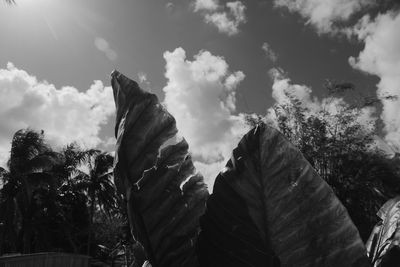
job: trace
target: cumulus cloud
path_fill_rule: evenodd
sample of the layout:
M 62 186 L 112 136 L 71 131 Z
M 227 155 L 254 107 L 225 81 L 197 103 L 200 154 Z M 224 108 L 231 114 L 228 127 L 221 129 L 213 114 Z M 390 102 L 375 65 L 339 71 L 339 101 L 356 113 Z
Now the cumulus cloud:
M 306 23 L 312 25 L 320 33 L 333 33 L 338 31 L 335 24 L 346 22 L 355 14 L 364 8 L 373 4 L 374 0 L 327 0 L 323 1 L 319 0 L 274 0 L 274 6 L 287 8 L 291 12 L 300 14 L 306 21 Z
M 377 96 L 382 99 L 383 109 L 381 117 L 384 123 L 386 135 L 385 140 L 398 152 L 400 152 L 400 58 L 400 36 L 399 32 L 400 26 L 400 12 L 390 11 L 384 14 L 379 14 L 374 20 L 368 16 L 364 16 L 354 28 L 353 33 L 365 44 L 364 48 L 357 57 L 350 57 L 349 62 L 353 67 L 369 74 L 377 75 L 380 79 L 378 85 Z M 389 96 L 397 96 L 397 99 L 388 100 L 384 97 Z
M 290 103 L 289 95 L 301 101 L 303 107 L 307 109 L 305 113 L 306 116 L 319 116 L 321 111 L 332 116 L 325 117 L 331 122 L 330 125 L 337 125 L 337 119 L 334 115 L 349 111 L 348 110 L 349 104 L 341 97 L 333 97 L 331 96 L 323 98 L 312 97 L 312 88 L 306 85 L 298 84 L 293 83 L 286 73 L 282 69 L 272 68 L 269 73 L 273 81 L 272 92 L 272 96 L 277 104 L 284 105 Z M 357 112 L 353 111 L 356 118 L 356 122 L 363 126 L 365 131 L 371 132 L 374 129 L 377 118 L 375 115 L 376 111 L 375 107 L 364 107 Z M 273 108 L 267 109 L 267 113 L 265 120 L 271 124 L 276 126 L 276 115 Z
M 148 81 L 147 74 L 144 72 L 141 71 L 137 73 L 138 80 L 142 87 L 143 85 L 146 89 L 147 90 L 151 91 L 150 84 L 151 86 L 149 79 Z
M 312 89 L 305 85 L 293 84 L 288 76 L 284 72 L 282 69 L 274 68 L 269 71 L 270 76 L 273 80 L 272 91 L 272 96 L 278 104 L 284 104 L 289 103 L 290 99 L 289 99 L 288 95 L 292 95 L 303 103 L 310 107 L 315 107 L 312 109 L 318 109 L 314 106 L 319 105 L 316 99 L 311 99 Z
M 195 6 L 195 11 L 199 11 L 203 10 L 210 11 L 214 11 L 218 9 L 219 7 L 219 5 L 218 0 L 196 0 L 194 4 Z
M 349 62 L 352 67 L 365 73 L 378 76 L 381 79 L 377 85 L 377 96 L 382 101 L 383 107 L 381 118 L 384 124 L 385 138 L 394 151 L 399 152 L 400 148 L 400 109 L 400 37 L 399 33 L 400 23 L 400 10 L 390 10 L 383 13 L 378 13 L 374 18 L 369 15 L 365 15 L 354 25 L 349 25 L 343 26 L 343 23 L 348 22 L 351 17 L 361 11 L 376 3 L 371 0 L 329 0 L 325 1 L 311 0 L 274 0 L 275 7 L 286 7 L 289 11 L 298 13 L 320 33 L 328 33 L 333 34 L 344 33 L 351 39 L 354 35 L 365 46 L 358 56 L 349 58 Z M 393 96 L 398 98 L 387 99 L 387 96 Z
M 267 42 L 264 42 L 262 46 L 262 50 L 264 51 L 267 58 L 273 63 L 275 63 L 277 61 L 278 57 L 276 53 L 275 53 Z
M 236 108 L 235 91 L 238 85 L 245 77 L 241 71 L 231 72 L 227 63 L 222 57 L 216 56 L 207 51 L 201 51 L 191 60 L 187 59 L 185 51 L 180 47 L 171 52 L 167 51 L 163 54 L 166 61 L 166 71 L 165 75 L 168 80 L 167 84 L 163 89 L 165 93 L 164 103 L 169 111 L 176 119 L 180 134 L 185 137 L 188 142 L 198 170 L 202 172 L 211 188 L 216 175 L 222 168 L 230 157 L 232 149 L 236 146 L 241 137 L 248 129 L 243 115 L 234 115 Z
M 239 33 L 239 26 L 246 22 L 246 18 L 245 14 L 246 6 L 240 1 L 226 2 L 225 6 L 220 4 L 217 0 L 196 0 L 194 4 L 194 11 L 199 12 L 203 15 L 204 21 L 215 26 L 220 32 L 231 36 Z
M 80 92 L 76 88 L 67 86 L 59 89 L 45 81 L 39 81 L 33 76 L 22 70 L 15 67 L 12 63 L 8 63 L 6 69 L 0 69 L 0 111 L 0 166 L 4 166 L 4 164 L 9 155 L 10 147 L 10 142 L 14 133 L 18 130 L 23 128 L 30 127 L 37 130 L 44 130 L 46 138 L 52 146 L 62 146 L 75 140 L 80 144 L 90 147 L 94 147 L 102 143 L 99 134 L 102 125 L 106 124 L 109 118 L 115 111 L 113 100 L 113 95 L 111 87 L 105 87 L 101 81 L 95 81 L 86 92 Z
M 148 82 L 147 78 L 147 74 L 143 72 L 140 72 L 137 74 L 138 78 L 138 79 L 140 83 L 144 83 Z
M 172 10 L 174 6 L 175 5 L 171 2 L 168 2 L 165 6 L 167 10 Z
M 99 51 L 103 52 L 108 59 L 112 61 L 115 61 L 117 58 L 117 53 L 111 48 L 109 44 L 105 39 L 98 37 L 96 37 L 94 41 L 95 46 Z

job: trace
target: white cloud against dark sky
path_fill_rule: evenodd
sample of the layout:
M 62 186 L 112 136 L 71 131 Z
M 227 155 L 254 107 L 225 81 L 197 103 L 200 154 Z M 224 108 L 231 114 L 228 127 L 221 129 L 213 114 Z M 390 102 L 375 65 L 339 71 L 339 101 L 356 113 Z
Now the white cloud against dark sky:
M 216 11 L 219 7 L 219 5 L 218 0 L 195 0 L 194 6 L 195 5 L 194 9 L 196 12 L 205 10 L 206 11 Z
M 198 166 L 210 181 L 229 156 L 230 151 L 244 130 L 243 113 L 264 115 L 273 104 L 283 99 L 282 91 L 293 90 L 317 108 L 323 101 L 325 79 L 353 82 L 361 93 L 382 95 L 389 94 L 399 95 L 400 81 L 400 22 L 399 8 L 388 6 L 384 9 L 371 0 L 292 0 L 256 1 L 220 0 L 162 1 L 156 0 L 115 2 L 107 0 L 47 0 L 21 1 L 16 7 L 0 6 L 0 33 L 2 37 L 0 44 L 0 157 L 5 158 L 13 132 L 27 126 L 43 130 L 53 145 L 76 140 L 92 146 L 111 147 L 113 142 L 114 106 L 108 76 L 114 68 L 140 82 L 142 87 L 155 93 L 177 119 L 178 127 L 189 142 Z M 365 111 L 365 118 L 381 117 L 384 127 L 381 136 L 393 149 L 400 149 L 400 101 L 383 101 L 383 110 L 373 115 L 371 110 Z M 271 77 L 268 73 L 271 68 L 285 70 L 277 72 Z
M 291 12 L 298 13 L 305 19 L 307 24 L 311 24 L 316 29 L 318 33 L 327 33 L 335 35 L 345 34 L 349 38 L 356 37 L 361 44 L 365 47 L 359 51 L 358 56 L 350 56 L 348 59 L 349 63 L 353 68 L 369 74 L 376 75 L 379 79 L 376 93 L 377 97 L 381 99 L 383 106 L 381 117 L 384 125 L 385 139 L 395 150 L 400 151 L 400 112 L 400 9 L 396 8 L 392 9 L 379 11 L 375 17 L 368 13 L 368 8 L 373 7 L 376 3 L 370 0 L 353 0 L 349 1 L 335 0 L 326 1 L 308 0 L 298 0 L 294 1 L 280 0 L 274 0 L 275 7 L 281 8 L 285 7 Z M 363 15 L 354 23 L 337 24 L 341 22 L 348 22 L 354 14 Z M 387 96 L 393 96 L 394 98 L 386 99 Z
M 367 15 L 361 19 L 359 23 L 354 28 L 354 33 L 365 46 L 358 56 L 349 58 L 350 64 L 355 68 L 367 73 L 378 76 L 380 80 L 376 87 L 378 87 L 377 94 L 382 100 L 383 106 L 381 117 L 384 123 L 386 135 L 386 140 L 400 152 L 400 57 L 400 12 L 390 11 L 379 15 L 373 19 Z M 397 99 L 385 100 L 384 97 L 389 95 L 398 97 Z
M 273 63 L 277 62 L 278 56 L 270 46 L 267 42 L 264 42 L 261 47 L 263 51 L 264 51 L 267 58 L 268 59 Z
M 222 57 L 213 55 L 207 51 L 201 51 L 194 56 L 193 60 L 188 59 L 184 49 L 177 47 L 174 51 L 165 51 L 166 71 L 167 84 L 163 89 L 165 96 L 164 102 L 168 110 L 176 119 L 178 129 L 190 145 L 190 150 L 194 157 L 195 164 L 205 176 L 206 178 L 215 177 L 230 157 L 231 152 L 245 132 L 249 130 L 244 121 L 243 117 L 233 114 L 236 110 L 236 104 L 235 89 L 246 76 L 240 71 L 231 71 L 227 62 Z M 214 167 L 209 169 L 209 165 Z
M 109 60 L 114 61 L 117 59 L 117 55 L 116 51 L 111 48 L 109 43 L 104 38 L 96 37 L 94 41 L 94 44 L 96 48 L 100 51 L 104 53 L 104 54 Z
M 334 115 L 347 111 L 350 104 L 345 101 L 343 97 L 338 97 L 325 95 L 324 97 L 316 97 L 312 90 L 309 86 L 302 84 L 294 84 L 282 69 L 273 68 L 269 72 L 273 81 L 272 90 L 272 96 L 277 104 L 284 105 L 290 102 L 289 95 L 292 96 L 301 101 L 303 107 L 307 109 L 305 113 L 306 116 L 319 116 L 319 113 L 323 111 L 326 114 L 333 115 L 328 118 L 334 121 L 329 121 L 332 127 L 336 127 L 341 124 L 333 120 L 340 119 Z M 357 123 L 364 127 L 364 131 L 372 131 L 377 121 L 376 108 L 368 106 L 360 109 L 358 114 L 354 113 Z M 272 108 L 267 111 L 267 120 L 274 122 L 274 112 Z
M 0 165 L 3 166 L 10 150 L 10 141 L 13 135 L 17 130 L 29 127 L 36 130 L 44 130 L 47 139 L 53 146 L 60 147 L 75 141 L 87 147 L 95 147 L 99 145 L 103 142 L 99 136 L 101 126 L 106 124 L 108 120 L 115 112 L 115 106 L 113 103 L 113 95 L 111 87 L 103 85 L 102 81 L 94 81 L 92 85 L 86 90 L 79 90 L 73 87 L 66 86 L 61 88 L 57 88 L 52 84 L 45 81 L 38 81 L 36 77 L 23 70 L 19 69 L 10 62 L 5 69 L 0 69 L 0 122 Z
M 222 33 L 224 33 L 230 36 L 235 35 L 239 33 L 239 26 L 246 22 L 246 17 L 245 13 L 246 7 L 241 1 L 233 1 L 222 4 L 217 0 L 195 0 L 194 6 L 194 11 L 202 14 L 206 23 L 213 25 Z
M 291 12 L 300 14 L 306 21 L 306 23 L 312 25 L 320 33 L 327 33 L 336 31 L 337 23 L 346 22 L 356 13 L 363 10 L 366 7 L 373 5 L 374 1 L 372 0 L 274 0 L 274 6 L 280 8 L 285 7 Z

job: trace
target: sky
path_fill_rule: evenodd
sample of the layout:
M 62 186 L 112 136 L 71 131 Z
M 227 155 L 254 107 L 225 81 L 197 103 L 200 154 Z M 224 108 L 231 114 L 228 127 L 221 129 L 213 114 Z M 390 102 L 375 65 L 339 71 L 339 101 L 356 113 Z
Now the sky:
M 138 82 L 142 88 L 156 94 L 177 121 L 178 130 L 187 140 L 197 168 L 201 171 L 210 185 L 243 134 L 249 130 L 243 117 L 249 114 L 268 115 L 272 106 L 285 100 L 285 92 L 292 92 L 316 110 L 324 103 L 325 90 L 323 86 L 326 79 L 353 83 L 359 92 L 365 95 L 374 95 L 383 100 L 380 109 L 364 109 L 363 121 L 379 121 L 382 126 L 381 139 L 390 151 L 400 152 L 400 99 L 389 101 L 383 99 L 388 95 L 400 95 L 400 9 L 393 1 L 351 0 L 176 0 L 85 0 L 19 0 L 13 7 L 0 2 L 0 166 L 4 166 L 9 155 L 11 135 L 19 129 L 28 127 L 44 131 L 47 139 L 52 146 L 59 148 L 70 142 L 76 141 L 83 146 L 113 151 L 115 142 L 113 131 L 115 120 L 115 110 L 109 76 L 112 70 L 116 69 Z M 332 105 L 332 110 L 343 101 L 338 99 Z

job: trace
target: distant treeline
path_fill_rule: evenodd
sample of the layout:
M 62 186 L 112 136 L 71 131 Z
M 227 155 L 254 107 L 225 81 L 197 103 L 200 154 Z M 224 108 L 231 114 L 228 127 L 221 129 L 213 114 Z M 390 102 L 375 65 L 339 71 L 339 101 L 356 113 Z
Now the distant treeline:
M 116 192 L 112 174 L 113 157 L 109 154 L 96 149 L 81 149 L 77 144 L 70 144 L 66 146 L 59 152 L 54 151 L 46 142 L 43 131 L 39 132 L 29 129 L 24 129 L 16 132 L 13 138 L 9 159 L 7 165 L 0 169 L 0 176 L 2 187 L 0 191 L 0 255 L 7 253 L 29 253 L 49 251 L 54 251 L 86 254 L 97 257 L 102 257 L 101 252 L 110 254 L 112 249 L 116 249 L 115 253 L 122 249 L 122 245 L 131 242 L 124 201 Z M 102 248 L 106 251 L 101 251 L 98 245 Z

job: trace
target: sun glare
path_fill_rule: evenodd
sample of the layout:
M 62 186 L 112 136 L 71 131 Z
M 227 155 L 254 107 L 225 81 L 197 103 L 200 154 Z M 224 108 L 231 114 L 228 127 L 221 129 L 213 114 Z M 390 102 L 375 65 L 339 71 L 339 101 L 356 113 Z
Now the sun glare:
M 24 6 L 28 6 L 33 4 L 37 4 L 41 2 L 41 0 L 36 1 L 34 0 L 20 0 L 16 2 L 17 5 L 22 7 Z
M 51 2 L 52 1 L 44 0 L 16 0 L 15 2 L 18 7 L 21 8 L 26 8 L 39 9 L 46 5 L 50 4 Z

